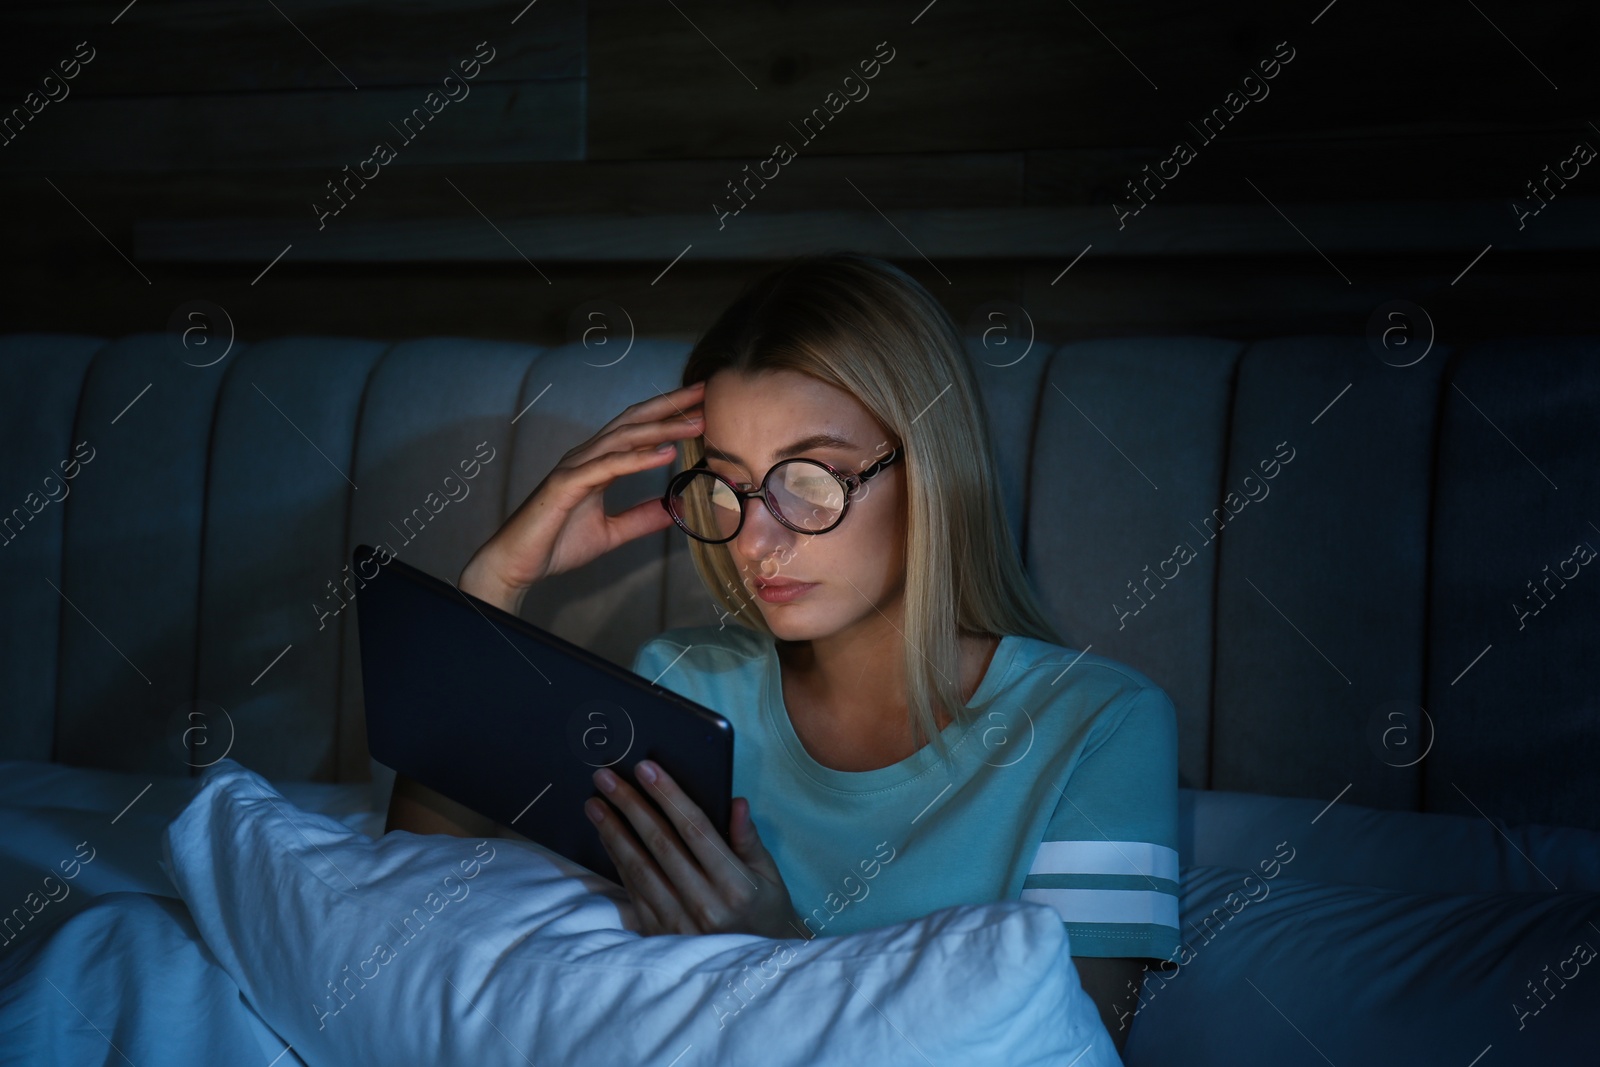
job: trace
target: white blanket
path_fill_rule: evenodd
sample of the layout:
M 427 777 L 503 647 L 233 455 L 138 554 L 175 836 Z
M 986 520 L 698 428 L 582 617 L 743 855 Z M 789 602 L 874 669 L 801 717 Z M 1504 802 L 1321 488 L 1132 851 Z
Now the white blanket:
M 1019 901 L 944 909 L 916 921 L 843 937 L 781 941 L 746 935 L 642 938 L 620 925 L 620 888 L 534 845 L 395 833 L 372 839 L 335 818 L 298 808 L 259 776 L 228 759 L 215 767 L 166 833 L 167 869 L 184 903 L 126 891 L 102 896 L 0 963 L 0 1064 L 66 1062 L 198 1063 L 358 1064 L 362 1063 L 561 1064 L 915 1064 L 1098 1065 L 1119 1062 L 1090 1000 L 1079 988 L 1065 933 L 1053 910 Z

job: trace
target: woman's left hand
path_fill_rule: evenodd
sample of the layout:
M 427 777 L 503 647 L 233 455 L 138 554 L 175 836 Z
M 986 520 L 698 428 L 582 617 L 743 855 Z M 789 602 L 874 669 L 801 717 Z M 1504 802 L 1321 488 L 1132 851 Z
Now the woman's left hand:
M 670 824 L 623 778 L 602 767 L 593 779 L 615 808 L 594 797 L 584 802 L 591 821 L 601 814 L 597 827 L 603 844 L 634 903 L 639 932 L 645 936 L 660 934 L 749 933 L 775 938 L 810 938 L 795 910 L 774 859 L 761 842 L 750 816 L 747 798 L 733 798 L 729 842 L 724 842 L 710 821 L 657 764 L 643 760 L 633 768 L 642 786 L 670 818 Z M 633 829 L 623 824 L 618 809 Z

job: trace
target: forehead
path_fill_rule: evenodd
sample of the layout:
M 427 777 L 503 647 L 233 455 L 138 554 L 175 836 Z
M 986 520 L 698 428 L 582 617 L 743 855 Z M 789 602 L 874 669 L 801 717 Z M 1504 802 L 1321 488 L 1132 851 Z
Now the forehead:
M 844 457 L 857 452 L 869 455 L 888 435 L 867 409 L 850 392 L 794 371 L 774 371 L 753 375 L 724 371 L 714 375 L 707 383 L 703 402 L 706 418 L 704 441 L 708 457 L 764 468 L 792 454 L 832 451 Z

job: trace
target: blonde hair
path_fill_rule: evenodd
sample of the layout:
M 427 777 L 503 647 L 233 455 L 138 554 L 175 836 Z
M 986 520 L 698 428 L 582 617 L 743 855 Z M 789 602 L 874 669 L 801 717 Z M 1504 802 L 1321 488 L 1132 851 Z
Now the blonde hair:
M 975 720 L 986 707 L 964 708 L 958 668 L 953 679 L 938 664 L 960 663 L 960 634 L 1023 635 L 1060 645 L 1065 643 L 1042 610 L 1019 557 L 1006 516 L 987 420 L 966 351 L 951 316 L 920 283 L 891 263 L 850 251 L 832 251 L 799 257 L 752 285 L 729 306 L 693 347 L 682 373 L 683 385 L 703 381 L 724 370 L 753 374 L 783 369 L 804 374 L 851 393 L 891 434 L 904 453 L 907 531 L 904 600 L 905 673 L 912 732 L 918 748 L 931 740 L 942 759 L 950 756 L 936 727 L 935 706 L 957 721 Z M 708 591 L 738 622 L 771 635 L 763 617 L 738 598 L 741 574 L 728 545 L 689 540 L 692 560 Z M 693 465 L 705 456 L 701 439 L 684 440 L 679 470 Z

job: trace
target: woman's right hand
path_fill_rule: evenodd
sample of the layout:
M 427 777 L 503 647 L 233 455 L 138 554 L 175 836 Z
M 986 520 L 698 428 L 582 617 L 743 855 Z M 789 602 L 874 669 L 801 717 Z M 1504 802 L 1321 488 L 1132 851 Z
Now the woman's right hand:
M 666 464 L 676 455 L 676 441 L 703 433 L 703 381 L 631 405 L 583 443 L 568 451 L 501 527 L 474 555 L 461 574 L 459 588 L 516 614 L 528 587 L 545 578 L 578 568 L 628 541 L 659 531 L 673 523 L 657 499 L 646 500 L 612 517 L 604 513 L 604 488 L 621 476 Z M 665 451 L 656 450 L 663 442 L 672 445 Z

